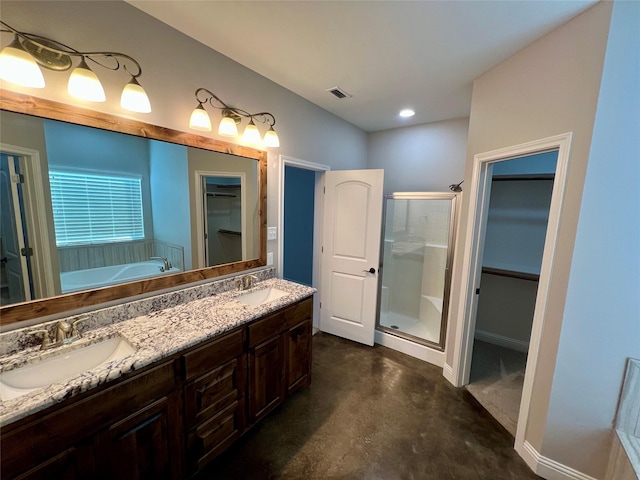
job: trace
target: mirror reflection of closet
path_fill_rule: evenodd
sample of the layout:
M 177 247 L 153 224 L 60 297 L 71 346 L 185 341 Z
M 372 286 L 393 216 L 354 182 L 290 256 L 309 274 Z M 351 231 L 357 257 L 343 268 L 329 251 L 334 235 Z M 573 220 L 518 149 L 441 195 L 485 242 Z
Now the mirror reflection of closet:
M 202 176 L 204 197 L 203 202 L 203 209 L 205 256 L 206 266 L 225 264 L 242 260 L 246 246 L 242 230 L 243 221 L 242 182 L 242 173 L 237 176 Z

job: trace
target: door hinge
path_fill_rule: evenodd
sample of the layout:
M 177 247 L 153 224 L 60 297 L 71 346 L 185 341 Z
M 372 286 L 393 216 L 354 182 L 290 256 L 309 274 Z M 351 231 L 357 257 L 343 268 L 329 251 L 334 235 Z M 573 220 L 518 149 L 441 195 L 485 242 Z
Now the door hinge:
M 479 293 L 480 295 L 480 288 L 476 288 L 475 292 L 477 296 Z
M 33 249 L 30 247 L 22 247 L 20 251 L 22 256 L 26 257 L 34 255 L 33 254 Z
M 321 310 L 322 306 L 322 304 L 320 301 L 319 303 L 319 307 Z
M 325 252 L 324 251 L 324 247 L 322 245 L 321 249 L 321 253 Z
M 24 182 L 24 175 L 22 174 L 12 174 L 11 177 L 11 182 L 17 184 L 23 184 Z
M 326 187 L 323 187 L 323 194 L 327 193 L 326 192 Z

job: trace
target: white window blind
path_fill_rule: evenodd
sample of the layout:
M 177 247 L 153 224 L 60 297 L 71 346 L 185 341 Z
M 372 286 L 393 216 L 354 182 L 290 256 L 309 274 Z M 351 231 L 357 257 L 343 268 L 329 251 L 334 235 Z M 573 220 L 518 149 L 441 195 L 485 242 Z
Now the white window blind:
M 144 238 L 142 199 L 140 178 L 106 175 L 100 175 L 60 171 L 50 171 L 49 175 L 50 181 L 56 240 L 57 246 L 125 241 Z

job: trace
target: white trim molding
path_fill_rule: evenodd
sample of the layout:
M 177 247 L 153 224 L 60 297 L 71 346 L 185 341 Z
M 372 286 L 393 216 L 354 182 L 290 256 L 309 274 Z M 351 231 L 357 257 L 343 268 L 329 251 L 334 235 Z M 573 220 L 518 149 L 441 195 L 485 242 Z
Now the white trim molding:
M 428 347 L 382 331 L 375 330 L 375 343 L 384 346 L 429 363 L 439 367 L 446 367 L 445 363 L 445 355 L 443 351 L 439 351 Z
M 443 367 L 443 375 L 446 380 L 453 384 L 455 384 L 454 383 L 453 379 L 454 375 L 453 367 L 449 364 L 445 363 Z
M 278 160 L 278 204 L 277 227 L 278 234 L 277 245 L 277 258 L 276 273 L 279 278 L 283 278 L 284 254 L 284 201 L 285 179 L 285 166 L 287 165 L 316 172 L 314 207 L 314 234 L 312 286 L 319 290 L 321 284 L 320 279 L 321 243 L 322 235 L 323 201 L 322 191 L 324 182 L 323 172 L 330 170 L 330 166 L 311 162 L 283 155 L 279 155 Z M 314 328 L 318 328 L 319 318 L 319 301 L 320 295 L 314 295 Z
M 453 349 L 454 350 L 452 383 L 457 387 L 468 383 L 470 374 L 478 298 L 476 291 L 480 284 L 481 264 L 490 194 L 493 163 L 548 151 L 558 151 L 554 182 L 536 300 L 521 402 L 515 439 L 515 449 L 522 455 L 528 421 L 533 388 L 540 350 L 543 328 L 546 319 L 551 277 L 554 267 L 559 226 L 564 200 L 572 139 L 572 131 L 558 135 L 484 153 L 474 155 L 472 175 L 467 184 L 469 188 L 469 210 L 467 220 L 466 236 L 463 249 L 459 305 Z
M 522 352 L 528 352 L 529 348 L 529 342 L 527 342 L 485 331 L 476 329 L 475 332 L 475 338 L 484 342 Z
M 23 191 L 25 198 L 25 212 L 27 224 L 27 234 L 30 245 L 34 247 L 34 255 L 32 259 L 32 268 L 35 298 L 44 298 L 55 296 L 59 288 L 59 275 L 55 279 L 50 263 L 52 255 L 58 256 L 55 240 L 51 236 L 45 213 L 51 209 L 51 200 L 48 180 L 46 180 L 46 189 L 44 176 L 48 176 L 48 171 L 42 161 L 38 150 L 8 144 L 0 142 L 0 152 L 24 158 L 24 173 L 26 180 L 25 187 Z
M 203 189 L 203 177 L 219 177 L 240 178 L 241 184 L 241 219 L 243 231 L 248 231 L 247 202 L 246 173 L 242 172 L 232 172 L 226 171 L 222 172 L 216 171 L 208 171 L 194 170 L 195 182 L 195 194 L 196 216 L 197 220 L 196 227 L 196 233 L 198 241 L 196 250 L 198 268 L 202 268 L 206 266 L 207 261 L 205 253 L 204 228 L 204 207 L 202 204 L 202 199 L 205 192 Z M 242 258 L 247 259 L 247 236 L 242 234 Z
M 597 479 L 574 469 L 558 462 L 543 456 L 533 448 L 529 442 L 525 441 L 521 450 L 517 449 L 519 454 L 533 471 L 533 472 L 547 480 L 597 480 Z

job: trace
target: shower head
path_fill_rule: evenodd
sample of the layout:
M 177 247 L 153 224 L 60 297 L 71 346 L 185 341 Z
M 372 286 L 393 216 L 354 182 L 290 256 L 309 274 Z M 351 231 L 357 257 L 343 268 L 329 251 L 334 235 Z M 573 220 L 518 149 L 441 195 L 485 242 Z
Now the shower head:
M 462 192 L 461 184 L 465 181 L 463 180 L 457 184 L 453 184 L 449 185 L 449 189 L 454 192 Z

